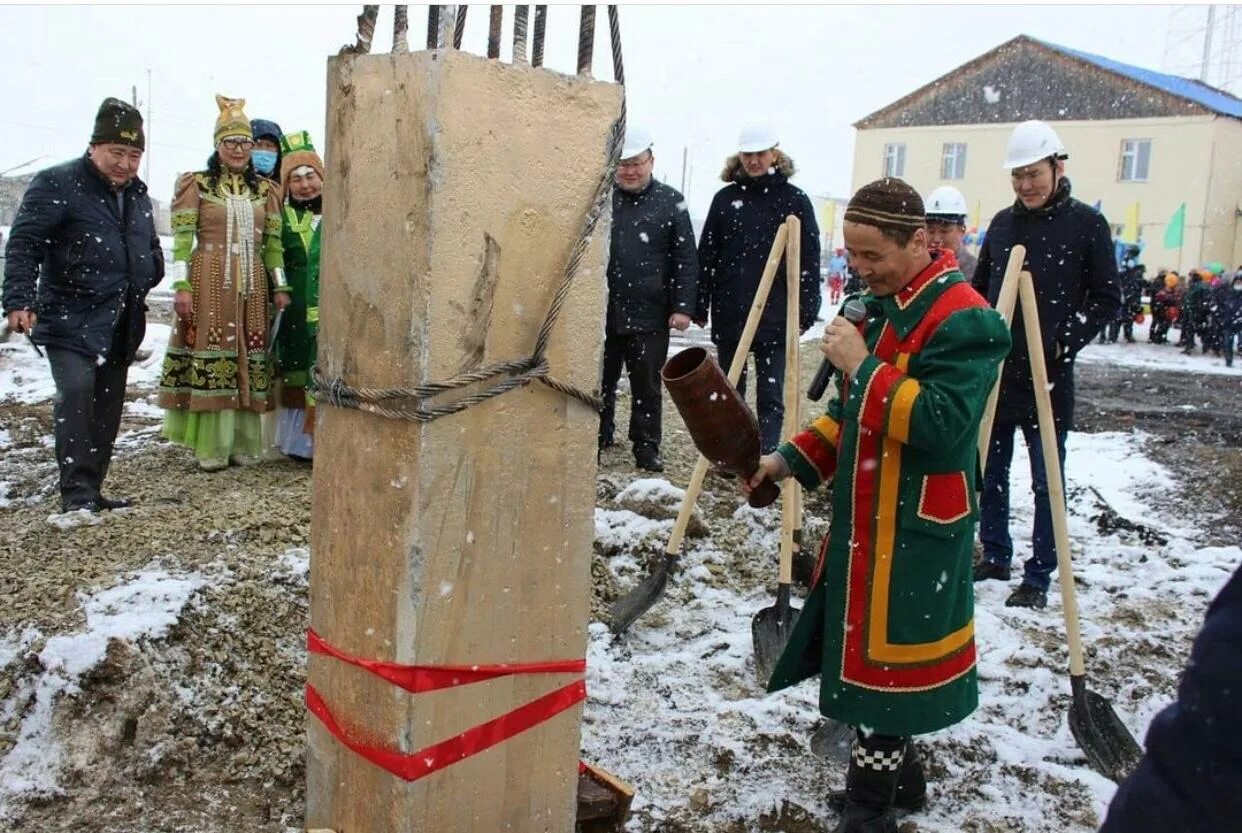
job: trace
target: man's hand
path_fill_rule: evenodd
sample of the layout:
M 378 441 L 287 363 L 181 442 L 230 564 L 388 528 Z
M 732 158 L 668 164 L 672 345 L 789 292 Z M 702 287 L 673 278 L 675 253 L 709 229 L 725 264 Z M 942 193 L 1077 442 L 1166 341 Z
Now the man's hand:
M 689 316 L 683 313 L 673 313 L 668 320 L 668 326 L 673 329 L 684 331 L 690 326 L 691 320 Z
M 291 296 L 285 292 L 276 292 L 273 296 L 273 302 L 277 310 L 285 310 L 291 303 Z
M 821 352 L 839 370 L 849 375 L 855 375 L 861 364 L 870 353 L 855 324 L 838 315 L 825 329 L 821 345 Z
M 10 330 L 20 333 L 30 333 L 36 324 L 37 314 L 30 310 L 15 310 L 8 313 L 7 318 L 7 323 Z
M 174 294 L 174 310 L 177 317 L 183 320 L 189 320 L 193 313 L 193 293 L 188 290 L 177 290 Z
M 741 492 L 748 498 L 753 490 L 757 488 L 767 479 L 777 483 L 789 476 L 790 471 L 783 457 L 775 453 L 762 456 L 759 462 L 759 468 L 747 479 L 741 480 Z

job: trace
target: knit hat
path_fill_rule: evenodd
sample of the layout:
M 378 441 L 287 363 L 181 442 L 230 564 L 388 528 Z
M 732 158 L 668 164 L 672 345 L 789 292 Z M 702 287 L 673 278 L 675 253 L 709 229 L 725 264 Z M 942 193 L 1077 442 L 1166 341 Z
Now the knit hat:
M 90 144 L 120 144 L 132 146 L 141 149 L 145 149 L 145 139 L 142 116 L 135 107 L 117 98 L 109 97 L 102 102 L 97 114 Z
M 253 134 L 249 120 L 244 111 L 245 99 L 231 99 L 216 93 L 215 99 L 220 112 L 215 124 L 214 137 L 214 143 L 217 144 L 226 137 L 237 136 L 253 139 Z
M 844 220 L 877 227 L 882 230 L 911 231 L 925 227 L 926 221 L 923 202 L 918 192 L 900 178 L 886 177 L 863 186 L 851 198 L 844 214 Z
M 256 141 L 261 138 L 270 138 L 276 141 L 279 146 L 283 132 L 278 124 L 274 121 L 263 119 L 252 119 L 250 122 L 251 132 L 253 137 Z
M 294 170 L 302 166 L 308 166 L 314 169 L 323 180 L 324 176 L 324 166 L 322 160 L 313 145 L 308 132 L 304 130 L 282 136 L 281 141 L 281 185 L 287 192 L 289 180 Z

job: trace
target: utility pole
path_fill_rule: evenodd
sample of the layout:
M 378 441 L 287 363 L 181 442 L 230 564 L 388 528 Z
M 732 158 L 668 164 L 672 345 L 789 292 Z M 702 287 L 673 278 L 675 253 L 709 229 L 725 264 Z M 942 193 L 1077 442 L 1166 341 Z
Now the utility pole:
M 150 181 L 150 166 L 152 143 L 151 144 L 152 110 L 152 74 L 149 67 L 147 71 L 148 81 L 148 97 L 146 102 L 147 110 L 145 128 L 145 164 L 144 179 L 149 185 Z
M 138 102 L 136 90 L 136 85 L 131 86 L 132 104 L 136 110 L 138 106 Z
M 683 154 L 681 178 L 681 191 L 684 196 L 686 192 L 687 178 L 686 180 L 687 172 L 688 146 L 683 146 Z
M 1215 12 L 1215 6 L 1210 4 L 1207 8 L 1207 22 L 1204 37 L 1204 49 L 1199 80 L 1205 84 L 1208 80 L 1209 71 L 1211 60 L 1211 51 Z

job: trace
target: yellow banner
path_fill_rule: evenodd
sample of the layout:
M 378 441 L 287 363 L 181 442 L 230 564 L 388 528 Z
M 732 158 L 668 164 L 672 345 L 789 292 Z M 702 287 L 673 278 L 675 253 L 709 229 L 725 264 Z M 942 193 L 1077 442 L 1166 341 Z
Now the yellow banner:
M 1137 243 L 1139 238 L 1139 229 L 1140 203 L 1137 201 L 1127 208 L 1126 217 L 1121 236 L 1122 241 L 1128 243 Z

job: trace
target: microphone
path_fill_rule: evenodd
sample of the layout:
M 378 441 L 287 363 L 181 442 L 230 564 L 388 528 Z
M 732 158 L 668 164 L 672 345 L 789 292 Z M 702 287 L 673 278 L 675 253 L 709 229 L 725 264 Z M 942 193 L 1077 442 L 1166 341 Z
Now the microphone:
M 807 393 L 808 398 L 814 401 L 821 400 L 837 368 L 825 357 L 812 381 Z M 862 300 L 855 298 L 846 302 L 839 313 L 850 322 L 856 324 L 861 322 L 866 318 L 867 312 L 866 306 Z

